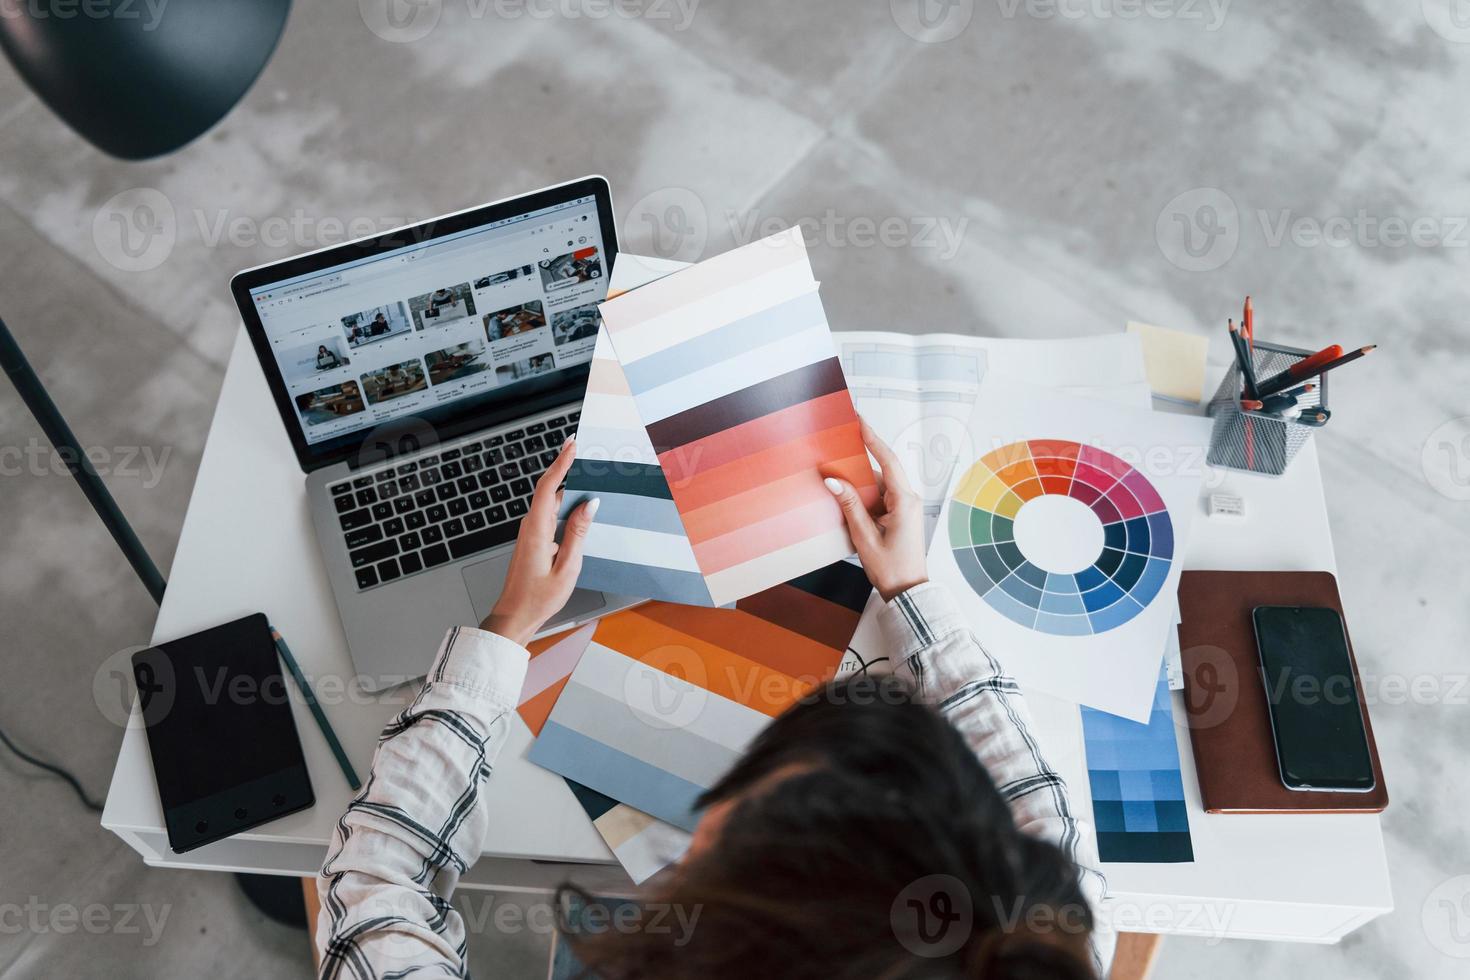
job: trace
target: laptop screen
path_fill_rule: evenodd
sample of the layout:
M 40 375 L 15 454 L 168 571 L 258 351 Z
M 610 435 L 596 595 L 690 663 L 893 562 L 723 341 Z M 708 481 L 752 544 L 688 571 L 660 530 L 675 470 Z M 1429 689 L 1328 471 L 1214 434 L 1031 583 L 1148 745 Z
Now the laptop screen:
M 596 198 L 587 196 L 427 241 L 405 234 L 405 246 L 249 290 L 251 299 L 307 444 L 341 439 L 408 415 L 448 408 L 490 395 L 514 398 L 516 385 L 553 380 L 556 374 L 591 361 L 599 321 L 596 305 L 606 297 L 608 270 Z

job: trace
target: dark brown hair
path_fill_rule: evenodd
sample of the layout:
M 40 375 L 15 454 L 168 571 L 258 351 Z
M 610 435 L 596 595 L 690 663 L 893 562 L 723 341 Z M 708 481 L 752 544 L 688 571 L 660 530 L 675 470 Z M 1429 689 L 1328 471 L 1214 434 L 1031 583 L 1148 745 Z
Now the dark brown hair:
M 1094 976 L 1086 963 L 1092 921 L 1074 865 L 1057 847 L 1019 832 L 1006 801 L 959 732 L 895 678 L 860 677 L 824 687 L 785 712 L 761 733 L 742 760 L 698 802 L 701 807 L 736 800 L 712 844 L 650 887 L 635 901 L 645 908 L 676 908 L 689 929 L 580 930 L 577 912 L 595 900 L 569 887 L 560 894 L 562 934 L 591 977 L 609 980 L 656 978 L 988 978 L 1080 980 Z

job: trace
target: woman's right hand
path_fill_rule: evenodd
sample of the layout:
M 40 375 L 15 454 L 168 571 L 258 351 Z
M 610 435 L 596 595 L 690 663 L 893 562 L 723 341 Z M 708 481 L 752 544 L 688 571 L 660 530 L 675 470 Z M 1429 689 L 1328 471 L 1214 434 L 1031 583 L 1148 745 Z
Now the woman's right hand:
M 582 565 L 582 549 L 601 500 L 592 497 L 574 509 L 567 519 L 561 543 L 556 542 L 557 513 L 563 496 L 561 488 L 575 458 L 575 441 L 568 438 L 556 459 L 538 479 L 527 515 L 522 520 L 502 592 L 489 616 L 482 623 L 480 628 L 500 635 L 524 647 L 541 627 L 565 605 L 572 593 Z
M 868 450 L 879 464 L 882 511 L 877 517 L 871 516 L 854 488 L 845 481 L 832 477 L 825 478 L 826 487 L 835 495 L 844 515 L 848 530 L 869 580 L 885 601 L 928 580 L 925 553 L 922 502 L 909 485 L 899 459 L 864 420 L 860 431 Z

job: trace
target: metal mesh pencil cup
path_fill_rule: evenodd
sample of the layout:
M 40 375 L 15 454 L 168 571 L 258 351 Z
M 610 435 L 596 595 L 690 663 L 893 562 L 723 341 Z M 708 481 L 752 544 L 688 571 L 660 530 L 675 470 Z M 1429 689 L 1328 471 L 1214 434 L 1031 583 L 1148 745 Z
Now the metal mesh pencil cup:
M 1271 476 L 1281 475 L 1299 450 L 1311 438 L 1314 427 L 1263 412 L 1242 410 L 1240 404 L 1243 383 L 1239 366 L 1232 364 L 1210 402 L 1207 413 L 1214 421 L 1207 460 L 1210 464 Z M 1257 380 L 1263 381 L 1310 355 L 1311 351 L 1258 342 L 1254 345 L 1253 364 Z M 1327 377 L 1323 375 L 1312 379 L 1318 388 L 1298 398 L 1300 408 L 1327 407 Z

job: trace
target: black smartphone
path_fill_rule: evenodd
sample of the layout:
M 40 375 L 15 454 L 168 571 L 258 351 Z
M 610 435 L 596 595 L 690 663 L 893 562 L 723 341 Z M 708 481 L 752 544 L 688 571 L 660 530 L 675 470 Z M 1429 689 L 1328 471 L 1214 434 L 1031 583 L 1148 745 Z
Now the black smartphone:
M 171 848 L 178 854 L 211 843 L 314 804 L 314 796 L 290 704 L 289 694 L 266 616 L 257 614 L 137 653 L 132 658 L 133 673 Z
M 1342 618 L 1336 610 L 1316 607 L 1262 606 L 1252 612 L 1280 776 L 1287 789 L 1308 791 L 1370 792 L 1376 785 L 1363 714 Z

